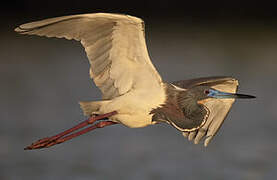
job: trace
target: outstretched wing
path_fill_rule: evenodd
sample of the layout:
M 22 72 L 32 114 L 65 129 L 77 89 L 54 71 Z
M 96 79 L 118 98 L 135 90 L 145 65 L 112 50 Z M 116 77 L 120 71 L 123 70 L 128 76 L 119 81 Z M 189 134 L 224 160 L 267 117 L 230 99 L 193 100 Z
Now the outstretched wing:
M 155 84 L 161 84 L 161 78 L 160 76 L 151 62 L 147 50 L 144 34 L 144 23 L 141 19 L 127 15 L 112 14 L 104 13 L 98 13 L 94 14 L 89 14 L 66 16 L 48 19 L 40 21 L 24 24 L 16 28 L 15 31 L 22 34 L 26 34 L 60 38 L 73 39 L 81 42 L 84 47 L 91 65 L 90 72 L 90 77 L 94 79 L 95 84 L 99 87 L 102 93 L 103 99 L 110 99 L 122 95 L 131 90 L 132 87 L 136 87 L 143 88 L 145 85 L 144 79 Z M 141 77 L 142 73 L 145 77 Z
M 194 144 L 198 144 L 201 139 L 205 136 L 206 136 L 204 143 L 206 147 L 213 138 L 221 126 L 235 100 L 236 99 L 217 99 L 213 98 L 210 100 L 203 104 L 210 110 L 210 114 L 205 124 L 199 129 L 195 131 L 191 132 L 185 132 L 182 134 L 190 140 L 194 140 Z M 207 78 L 202 78 L 194 79 L 190 80 L 178 81 L 171 83 L 173 84 L 184 89 L 190 88 L 194 86 L 201 85 L 206 85 L 218 90 L 225 92 L 236 93 L 238 84 L 238 80 L 235 79 L 230 77 L 209 77 Z

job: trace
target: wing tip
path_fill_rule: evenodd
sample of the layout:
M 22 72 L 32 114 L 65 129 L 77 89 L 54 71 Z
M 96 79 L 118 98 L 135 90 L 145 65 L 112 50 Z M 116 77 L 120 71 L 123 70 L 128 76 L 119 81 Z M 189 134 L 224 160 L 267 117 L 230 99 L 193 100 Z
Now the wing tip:
M 133 16 L 126 14 L 107 13 L 106 13 L 101 12 L 97 13 L 82 14 L 63 16 L 59 17 L 49 18 L 28 23 L 23 24 L 15 28 L 14 31 L 18 33 L 25 33 L 33 30 L 47 25 L 57 23 L 57 22 L 73 18 L 86 17 L 100 17 L 113 18 L 124 19 L 129 20 L 136 23 L 144 23 L 144 22 L 141 18 Z
M 208 136 L 204 141 L 204 147 L 207 147 L 211 140 L 212 140 L 213 136 Z
M 17 27 L 13 30 L 18 33 L 23 33 L 27 31 L 20 26 Z
M 18 33 L 23 34 L 32 30 L 33 28 L 33 23 L 25 23 L 27 24 L 23 24 L 15 28 L 14 31 Z
M 73 18 L 79 17 L 82 15 L 71 15 L 67 16 L 64 16 L 51 18 L 47 18 L 43 20 L 39 20 L 23 24 L 15 28 L 14 31 L 19 33 L 23 33 L 31 31 L 35 29 L 39 28 L 52 24 L 57 23 L 57 22 Z
M 207 136 L 204 138 L 205 137 L 200 137 L 200 138 L 194 135 L 195 134 L 191 135 L 189 135 L 191 134 L 187 132 L 183 132 L 184 139 L 185 138 L 186 138 L 190 141 L 194 141 L 192 142 L 196 145 L 199 144 L 203 139 L 203 146 L 206 147 L 207 147 L 213 138 L 213 134 L 212 136 Z

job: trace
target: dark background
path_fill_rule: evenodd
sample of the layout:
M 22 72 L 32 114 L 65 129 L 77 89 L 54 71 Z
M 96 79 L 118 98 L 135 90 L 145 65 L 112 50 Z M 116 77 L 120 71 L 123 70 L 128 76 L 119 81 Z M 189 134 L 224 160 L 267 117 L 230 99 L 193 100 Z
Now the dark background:
M 68 1 L 8 1 L 1 3 L 0 12 L 0 112 L 0 180 L 27 179 L 105 179 L 214 179 L 275 179 L 277 175 L 277 147 L 276 138 L 277 114 L 276 110 L 277 102 L 276 90 L 277 72 L 277 21 L 276 5 L 264 2 L 244 1 L 212 1 L 186 1 L 180 2 L 171 0 L 153 1 Z M 20 35 L 13 32 L 14 28 L 22 23 L 56 16 L 97 12 L 109 12 L 129 14 L 143 18 L 146 24 L 146 35 L 149 52 L 154 64 L 166 82 L 204 76 L 223 75 L 237 77 L 240 81 L 240 92 L 256 95 L 258 98 L 254 100 L 242 100 L 235 103 L 224 124 L 217 135 L 206 149 L 201 145 L 195 145 L 182 137 L 180 133 L 170 126 L 160 125 L 137 129 L 131 129 L 121 126 L 108 127 L 83 136 L 64 144 L 49 149 L 34 151 L 23 151 L 23 147 L 39 138 L 54 134 L 75 124 L 84 119 L 78 105 L 78 100 L 93 100 L 100 98 L 100 93 L 88 76 L 88 63 L 85 54 L 79 42 Z

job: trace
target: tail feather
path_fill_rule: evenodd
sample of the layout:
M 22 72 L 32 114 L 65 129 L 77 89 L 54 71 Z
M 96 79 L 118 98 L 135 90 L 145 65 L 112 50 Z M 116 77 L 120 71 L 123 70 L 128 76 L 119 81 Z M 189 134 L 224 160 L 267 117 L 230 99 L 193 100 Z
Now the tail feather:
M 93 114 L 98 114 L 100 108 L 102 103 L 100 102 L 102 101 L 83 101 L 79 102 L 81 109 L 82 109 L 85 116 L 91 116 Z

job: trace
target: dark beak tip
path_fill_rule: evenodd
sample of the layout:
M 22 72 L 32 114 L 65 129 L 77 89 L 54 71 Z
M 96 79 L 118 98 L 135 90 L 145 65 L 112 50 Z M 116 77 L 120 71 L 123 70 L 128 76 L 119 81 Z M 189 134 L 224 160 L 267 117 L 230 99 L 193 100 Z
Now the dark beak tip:
M 250 95 L 241 94 L 237 94 L 238 98 L 247 99 L 252 99 L 256 98 L 256 96 Z
M 251 99 L 255 99 L 256 97 L 257 96 L 249 95 L 248 94 L 248 98 Z

